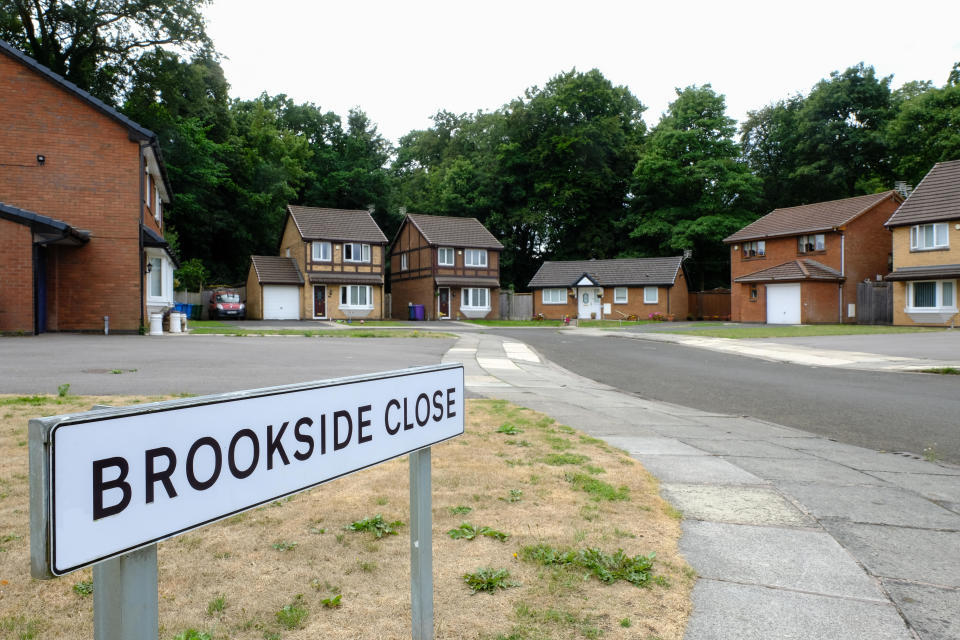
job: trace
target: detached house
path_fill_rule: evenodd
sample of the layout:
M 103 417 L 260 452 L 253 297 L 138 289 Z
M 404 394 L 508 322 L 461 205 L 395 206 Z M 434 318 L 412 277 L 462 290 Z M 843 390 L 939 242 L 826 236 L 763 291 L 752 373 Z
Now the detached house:
M 688 312 L 688 291 L 686 277 L 682 268 L 682 257 L 571 261 L 545 261 L 528 285 L 533 291 L 533 313 L 551 319 L 573 318 L 588 319 L 622 319 L 632 315 L 646 320 L 652 313 L 685 319 Z
M 499 261 L 503 245 L 475 218 L 452 217 L 417 214 L 407 214 L 393 242 L 391 252 L 391 280 L 392 314 L 394 318 L 408 318 L 410 305 L 423 305 L 425 319 L 476 318 L 497 318 L 499 304 Z
M 289 205 L 282 235 L 279 256 L 252 256 L 247 282 L 247 316 L 254 319 L 383 319 L 385 249 L 387 239 L 367 210 L 347 210 Z
M 858 282 L 882 278 L 890 269 L 891 242 L 883 224 L 903 200 L 895 190 L 887 192 L 775 210 L 723 240 L 730 246 L 731 272 L 731 320 L 738 322 L 754 322 L 783 324 L 856 322 L 856 287 Z
M 893 271 L 886 279 L 893 282 L 893 322 L 897 325 L 929 325 L 952 326 L 958 322 L 957 281 L 960 277 L 960 180 L 960 160 L 937 163 L 886 223 L 893 236 Z
M 103 331 L 108 316 L 110 331 L 135 332 L 146 324 L 149 315 L 172 307 L 174 259 L 163 237 L 163 209 L 171 195 L 156 135 L 1 40 L 0 45 L 0 332 Z

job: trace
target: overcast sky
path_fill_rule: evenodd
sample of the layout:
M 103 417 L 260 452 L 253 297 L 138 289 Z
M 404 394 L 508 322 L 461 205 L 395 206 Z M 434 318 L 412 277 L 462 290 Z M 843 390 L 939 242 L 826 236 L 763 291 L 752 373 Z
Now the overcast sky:
M 251 98 L 262 92 L 286 94 L 298 102 L 309 101 L 345 117 L 350 108 L 360 106 L 393 143 L 410 130 L 430 127 L 430 116 L 442 108 L 456 113 L 494 109 L 565 70 L 598 68 L 614 85 L 626 85 L 648 109 L 643 119 L 652 127 L 675 96 L 674 88 L 709 83 L 727 98 L 727 114 L 739 121 L 751 110 L 796 93 L 806 93 L 820 79 L 862 61 L 874 66 L 879 76 L 893 75 L 893 88 L 909 80 L 929 80 L 942 87 L 954 62 L 960 61 L 960 0 L 873 1 L 869 2 L 696 1 L 654 2 L 541 0 L 438 1 L 215 0 L 207 12 L 208 30 L 218 50 L 224 54 L 223 66 L 234 97 Z

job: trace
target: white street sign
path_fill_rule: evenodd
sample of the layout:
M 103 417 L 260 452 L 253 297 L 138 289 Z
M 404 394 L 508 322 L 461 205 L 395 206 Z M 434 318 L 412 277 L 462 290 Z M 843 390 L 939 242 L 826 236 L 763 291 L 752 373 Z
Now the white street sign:
M 377 374 L 38 419 L 30 421 L 32 567 L 35 578 L 61 575 L 179 534 L 279 498 L 462 434 L 464 427 L 463 368 L 458 363 Z

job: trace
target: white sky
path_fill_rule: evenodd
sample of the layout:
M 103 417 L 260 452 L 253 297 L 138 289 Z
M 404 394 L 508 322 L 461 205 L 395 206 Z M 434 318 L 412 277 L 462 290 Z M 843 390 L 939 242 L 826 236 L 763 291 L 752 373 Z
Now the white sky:
M 226 58 L 222 63 L 234 97 L 251 98 L 263 91 L 286 94 L 298 102 L 310 101 L 345 118 L 350 107 L 360 106 L 393 143 L 410 130 L 430 127 L 429 117 L 442 108 L 457 113 L 494 109 L 565 70 L 598 68 L 614 85 L 626 85 L 648 108 L 643 117 L 651 127 L 675 96 L 674 88 L 709 83 L 727 98 L 727 114 L 740 121 L 749 111 L 810 88 L 820 79 L 862 61 L 874 66 L 879 76 L 893 75 L 893 88 L 909 80 L 929 80 L 942 87 L 954 62 L 960 61 L 960 0 L 870 1 L 715 1 L 509 0 L 408 0 L 404 1 L 216 0 L 207 10 L 209 35 Z

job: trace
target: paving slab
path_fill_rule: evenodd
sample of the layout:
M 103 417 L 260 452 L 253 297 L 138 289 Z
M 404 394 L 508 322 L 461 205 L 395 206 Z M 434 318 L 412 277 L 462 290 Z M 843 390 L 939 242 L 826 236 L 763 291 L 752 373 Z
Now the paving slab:
M 684 438 L 685 442 L 697 448 L 719 455 L 761 458 L 788 459 L 812 459 L 811 455 L 801 451 L 759 440 L 733 439 L 710 439 Z
M 732 431 L 719 429 L 713 426 L 681 424 L 671 425 L 666 425 L 658 423 L 648 425 L 662 435 L 682 439 L 690 438 L 721 439 L 742 439 L 744 435 Z
M 632 456 L 641 462 L 647 470 L 665 483 L 696 484 L 758 485 L 767 484 L 764 480 L 731 464 L 724 460 L 707 456 L 640 455 Z
M 894 580 L 884 580 L 883 584 L 889 594 L 904 613 L 920 636 L 922 640 L 955 640 L 960 638 L 960 589 L 947 589 L 933 586 Z
M 878 452 L 838 443 L 837 447 L 824 448 L 816 453 L 819 457 L 845 464 L 853 468 L 865 471 L 882 471 L 906 473 L 916 473 L 938 475 L 951 475 L 960 476 L 960 467 L 942 465 L 907 456 L 892 453 Z
M 960 516 L 909 491 L 895 487 L 871 486 L 840 486 L 824 484 L 777 483 L 780 489 L 803 504 L 817 518 L 837 518 L 854 522 L 955 530 L 960 532 Z
M 660 437 L 612 436 L 605 439 L 613 446 L 623 449 L 632 455 L 646 454 L 651 455 L 709 455 L 708 453 L 672 438 Z
M 960 476 L 925 474 L 881 472 L 877 471 L 870 474 L 889 483 L 915 492 L 929 499 L 938 501 L 942 504 L 952 504 L 955 511 L 960 504 Z
M 914 640 L 912 635 L 892 604 L 871 602 L 803 593 L 752 585 L 701 579 L 694 588 L 692 596 L 695 614 L 691 618 L 684 636 L 686 640 Z
M 709 522 L 684 521 L 680 549 L 693 568 L 704 578 L 782 588 L 809 593 L 883 602 L 888 600 L 878 585 L 830 535 L 822 530 L 807 530 Z
M 836 521 L 822 521 L 822 525 L 842 545 L 847 548 L 874 576 L 914 581 L 960 589 L 960 533 Z
M 661 493 L 675 507 L 681 511 L 686 519 L 733 523 L 764 525 L 775 525 L 797 527 L 810 527 L 817 526 L 815 520 L 803 512 L 772 488 L 758 487 L 669 484 L 661 484 Z
M 873 474 L 863 473 L 834 462 L 815 458 L 797 459 L 773 459 L 749 457 L 723 456 L 724 459 L 760 477 L 777 482 L 812 483 L 823 483 L 837 485 L 882 485 L 887 483 Z
M 697 419 L 698 423 L 739 434 L 743 437 L 770 440 L 776 437 L 809 437 L 809 433 L 802 432 L 786 427 L 774 425 L 765 422 L 738 416 L 702 416 Z

